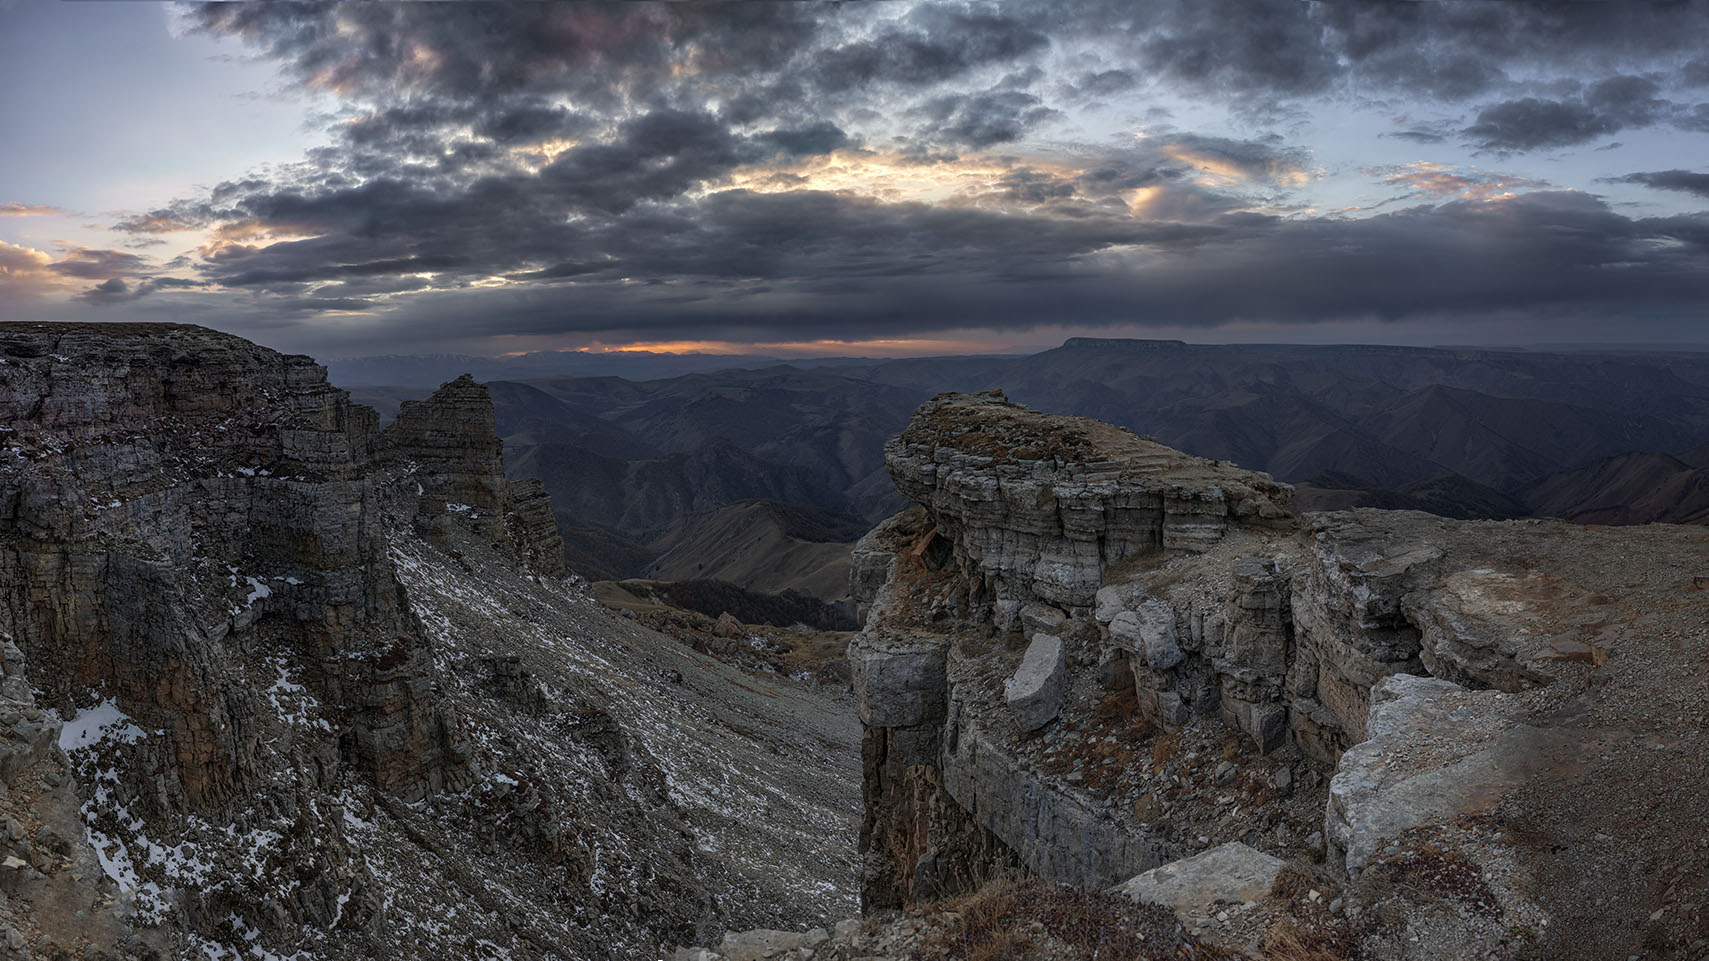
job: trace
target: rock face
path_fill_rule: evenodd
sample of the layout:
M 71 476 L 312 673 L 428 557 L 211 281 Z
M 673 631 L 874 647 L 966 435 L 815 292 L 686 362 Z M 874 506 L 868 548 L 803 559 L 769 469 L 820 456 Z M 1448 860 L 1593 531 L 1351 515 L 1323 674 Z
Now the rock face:
M 1041 633 L 1035 635 L 1015 673 L 1004 684 L 1005 699 L 1019 729 L 1025 733 L 1036 730 L 1055 718 L 1060 709 L 1066 683 L 1066 653 L 1061 638 Z
M 1260 474 L 1186 455 L 1106 424 L 1084 418 L 1047 416 L 1009 402 L 995 392 L 984 395 L 946 394 L 921 406 L 905 431 L 885 446 L 886 465 L 900 493 L 927 508 L 964 569 L 982 572 L 969 603 L 994 603 L 1005 624 L 1032 600 L 1070 608 L 1091 605 L 1106 567 L 1138 553 L 1160 550 L 1196 550 L 1217 542 L 1234 525 L 1288 526 L 1288 488 Z
M 0 325 L 0 785 L 0 945 L 45 958 L 318 957 L 576 958 L 650 956 L 663 941 L 711 940 L 729 922 L 780 925 L 851 905 L 835 851 L 787 871 L 802 838 L 847 824 L 854 810 L 815 799 L 852 794 L 852 757 L 834 769 L 837 715 L 799 693 L 787 708 L 762 678 L 726 681 L 673 642 L 606 617 L 561 566 L 550 506 L 538 484 L 504 482 L 485 388 L 461 378 L 409 410 L 386 434 L 306 357 L 285 356 L 215 331 L 178 325 Z M 733 714 L 753 729 L 815 729 L 814 754 L 731 731 Z M 763 811 L 761 799 L 794 776 L 798 810 Z M 696 680 L 656 695 L 665 669 Z
M 6 591 L 5 625 L 39 673 L 50 703 L 68 715 L 91 695 L 112 698 L 147 727 L 161 729 L 159 795 L 217 809 L 259 778 L 256 732 L 241 720 L 246 710 L 222 685 L 222 641 L 271 611 L 285 614 L 276 643 L 288 671 L 306 678 L 319 699 L 342 718 L 346 737 L 334 753 L 371 771 L 380 787 L 410 798 L 469 783 L 468 747 L 430 687 L 428 645 L 404 606 L 384 548 L 377 491 L 370 477 L 376 441 L 374 414 L 349 402 L 308 358 L 285 356 L 196 327 L 34 327 L 0 327 L 0 412 L 13 443 L 0 482 L 0 511 L 10 532 L 0 549 L 0 590 Z
M 1691 849 L 1683 819 L 1620 813 L 1629 798 L 1654 796 L 1709 817 L 1709 771 L 1688 759 L 1698 718 L 1686 708 L 1701 672 L 1686 638 L 1709 621 L 1709 575 L 1693 579 L 1709 536 L 1693 528 L 1587 529 L 1549 522 L 1472 522 L 1375 509 L 1282 518 L 1285 491 L 1260 476 L 1165 451 L 1120 431 L 1038 414 L 989 396 L 945 395 L 925 405 L 886 453 L 896 485 L 919 505 L 879 526 L 858 546 L 854 589 L 866 619 L 850 653 L 908 650 L 930 658 L 931 670 L 910 673 L 909 701 L 934 710 L 864 714 L 863 896 L 869 909 L 919 903 L 1016 867 L 1043 880 L 1103 888 L 1129 878 L 1220 876 L 1222 863 L 1254 867 L 1243 902 L 1285 861 L 1315 864 L 1354 940 L 1369 957 L 1644 956 L 1690 956 L 1708 895 L 1709 859 L 1660 853 Z M 1660 874 L 1705 896 L 1685 912 L 1618 879 Z M 1265 907 L 1226 922 L 1245 951 L 1275 918 Z M 1219 914 L 1208 891 L 1194 886 L 1174 906 L 1195 926 Z M 875 703 L 898 695 L 871 671 L 856 675 L 857 693 Z M 1040 696 L 1059 648 L 1061 701 Z M 1632 754 L 1628 724 L 1640 726 L 1653 757 Z

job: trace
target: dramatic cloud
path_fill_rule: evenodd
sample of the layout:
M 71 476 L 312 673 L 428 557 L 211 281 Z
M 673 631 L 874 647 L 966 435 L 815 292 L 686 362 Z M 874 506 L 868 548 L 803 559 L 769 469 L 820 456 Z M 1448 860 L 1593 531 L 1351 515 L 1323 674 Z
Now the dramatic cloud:
M 0 241 L 0 282 L 18 282 L 27 277 L 43 273 L 52 262 L 52 258 L 44 252 Z
M 1605 172 L 1521 165 L 1584 154 L 1625 130 L 1629 141 L 1707 131 L 1709 0 L 1656 4 L 1463 3 L 1321 4 L 1282 0 L 940 0 L 885 4 L 210 3 L 190 13 L 198 30 L 239 40 L 320 97 L 316 147 L 186 196 L 146 197 L 110 225 L 125 239 L 81 246 L 27 268 L 93 311 L 230 311 L 278 329 L 313 331 L 317 314 L 345 314 L 324 335 L 489 347 L 505 336 L 842 338 L 1043 323 L 1212 325 L 1241 319 L 1296 324 L 1335 318 L 1408 318 L 1577 309 L 1691 313 L 1704 296 L 1703 222 L 1681 205 L 1614 209 L 1591 192 Z M 1703 197 L 1698 174 L 1666 170 L 1620 180 Z M 107 247 L 169 243 L 160 263 Z M 1496 154 L 1501 172 L 1475 166 Z
M 1666 171 L 1633 173 L 1617 179 L 1618 182 L 1641 184 L 1652 188 L 1685 192 L 1709 199 L 1709 173 L 1700 173 L 1676 169 Z

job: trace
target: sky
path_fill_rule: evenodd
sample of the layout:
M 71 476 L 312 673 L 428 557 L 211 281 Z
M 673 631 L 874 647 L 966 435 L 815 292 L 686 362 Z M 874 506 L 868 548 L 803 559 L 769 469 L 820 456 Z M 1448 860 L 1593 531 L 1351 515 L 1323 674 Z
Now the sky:
M 886 3 L 186 3 L 0 1 L 0 319 L 195 322 L 321 357 L 444 352 L 496 355 L 560 348 L 892 355 L 1033 350 L 1079 334 L 1233 341 L 1443 344 L 1709 343 L 1709 2 L 1306 3 L 1295 0 L 898 0 Z

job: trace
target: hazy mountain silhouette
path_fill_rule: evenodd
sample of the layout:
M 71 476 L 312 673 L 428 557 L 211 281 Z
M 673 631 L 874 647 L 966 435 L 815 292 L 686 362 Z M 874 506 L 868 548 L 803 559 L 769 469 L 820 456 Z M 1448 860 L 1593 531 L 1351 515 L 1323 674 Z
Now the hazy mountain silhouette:
M 1017 403 L 1116 423 L 1180 449 L 1265 471 L 1299 486 L 1300 510 L 1363 506 L 1417 509 L 1459 518 L 1505 518 L 1540 513 L 1599 523 L 1702 519 L 1699 471 L 1709 469 L 1709 353 L 1438 349 L 1382 346 L 1190 345 L 1181 342 L 1075 338 L 1054 349 L 1019 357 L 947 357 L 701 371 L 650 381 L 611 376 L 551 377 L 490 385 L 510 472 L 543 477 L 565 530 L 568 556 L 603 576 L 715 576 L 762 591 L 796 584 L 832 598 L 824 541 L 801 537 L 782 518 L 816 510 L 872 523 L 901 506 L 883 466 L 882 448 L 918 404 L 941 391 L 1001 388 Z M 386 410 L 421 389 L 363 388 L 356 395 Z M 755 557 L 796 558 L 767 566 Z

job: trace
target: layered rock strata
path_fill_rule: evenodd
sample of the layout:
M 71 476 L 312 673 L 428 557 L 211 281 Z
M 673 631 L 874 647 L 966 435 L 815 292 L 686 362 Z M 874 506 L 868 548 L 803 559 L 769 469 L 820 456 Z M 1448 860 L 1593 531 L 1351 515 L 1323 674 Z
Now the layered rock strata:
M 856 547 L 852 589 L 867 625 L 850 646 L 858 705 L 866 731 L 865 895 L 877 906 L 953 889 L 940 864 L 986 864 L 965 873 L 982 876 L 1013 862 L 1045 878 L 1102 886 L 1166 862 L 1177 847 L 1139 822 L 1060 784 L 1010 747 L 1017 734 L 1049 728 L 1067 694 L 1069 665 L 1096 660 L 1094 608 L 1108 567 L 1192 554 L 1219 544 L 1233 532 L 1287 530 L 1287 487 L 1263 475 L 1185 455 L 1092 420 L 1043 415 L 992 395 L 943 395 L 920 407 L 906 430 L 886 447 L 886 463 L 899 489 L 922 505 L 880 526 Z M 1119 611 L 1115 630 L 1141 670 L 1172 668 L 1182 658 L 1170 615 L 1142 606 L 1139 613 Z M 1001 645 L 967 633 L 1034 633 L 1037 663 L 1009 663 Z M 994 693 L 986 676 L 996 663 L 1010 679 Z
M 766 680 L 728 681 L 673 642 L 606 618 L 574 578 L 563 577 L 550 506 L 538 485 L 503 480 L 485 389 L 464 379 L 448 385 L 382 437 L 372 410 L 351 404 L 308 358 L 286 356 L 214 331 L 180 325 L 0 325 L 0 827 L 0 950 L 42 958 L 315 957 L 595 958 L 651 956 L 664 941 L 707 940 L 729 923 L 790 923 L 844 904 L 841 866 L 784 875 L 773 827 L 793 845 L 852 816 L 810 808 L 806 789 L 787 810 L 766 808 L 776 784 L 800 773 L 836 805 L 829 766 L 756 739 L 783 724 L 835 740 L 834 721 L 817 703 L 776 708 Z M 667 669 L 710 690 L 662 684 Z
M 991 396 L 936 397 L 886 451 L 898 487 L 919 505 L 881 525 L 857 547 L 853 589 L 866 616 L 850 659 L 906 656 L 930 671 L 856 673 L 856 697 L 872 704 L 904 696 L 933 710 L 867 714 L 863 891 L 869 907 L 893 906 L 958 889 L 940 865 L 953 860 L 965 880 L 1010 870 L 1089 887 L 1106 887 L 1220 842 L 1242 842 L 1267 858 L 1313 860 L 1345 931 L 1375 957 L 1553 957 L 1595 943 L 1594 957 L 1644 952 L 1680 958 L 1709 943 L 1696 893 L 1705 891 L 1709 859 L 1665 860 L 1685 840 L 1672 814 L 1614 826 L 1630 790 L 1709 815 L 1693 791 L 1709 774 L 1687 760 L 1698 726 L 1684 707 L 1702 686 L 1693 631 L 1709 630 L 1709 603 L 1693 578 L 1709 536 L 1688 528 L 1596 530 L 1546 522 L 1457 522 L 1418 513 L 1363 510 L 1285 518 L 1286 490 L 1260 476 L 1172 453 L 1102 424 L 1036 414 Z M 1016 679 L 1039 675 L 1024 653 L 1040 631 L 1062 640 L 1067 674 L 1062 708 L 1048 719 L 1017 699 Z M 1639 896 L 1625 880 L 1658 871 L 1670 885 Z M 1586 850 L 1586 882 L 1568 881 L 1570 850 Z M 1639 729 L 1656 755 L 1636 758 L 1624 747 Z M 1262 933 L 1264 911 L 1253 911 L 1241 937 Z M 1613 901 L 1596 886 L 1622 888 L 1629 902 Z
M 276 612 L 268 638 L 291 674 L 305 678 L 345 733 L 335 753 L 371 771 L 378 785 L 408 798 L 469 783 L 468 748 L 432 688 L 429 645 L 406 608 L 386 554 L 378 493 L 370 477 L 376 445 L 376 416 L 327 384 L 323 370 L 305 357 L 286 356 L 200 328 L 6 325 L 0 329 L 0 415 L 9 449 L 0 476 L 0 589 L 5 592 L 4 624 L 38 672 L 47 700 L 67 717 L 94 698 L 110 698 L 149 729 L 160 729 L 157 796 L 211 809 L 225 804 L 256 781 L 259 732 L 242 719 L 250 710 L 225 682 L 228 639 Z
M 919 408 L 907 429 L 886 445 L 885 464 L 899 492 L 928 509 L 941 537 L 952 543 L 958 567 L 983 575 L 969 586 L 969 609 L 991 603 L 1005 628 L 1029 601 L 1074 608 L 1091 605 L 1105 569 L 1133 555 L 1160 550 L 1196 550 L 1217 542 L 1230 526 L 1288 527 L 1288 489 L 1265 475 L 1187 455 L 1094 420 L 1044 415 L 1011 403 L 995 392 L 985 395 L 943 394 Z

